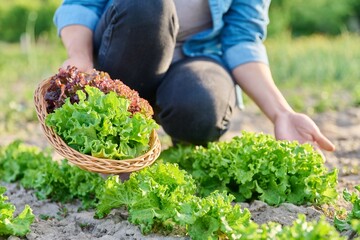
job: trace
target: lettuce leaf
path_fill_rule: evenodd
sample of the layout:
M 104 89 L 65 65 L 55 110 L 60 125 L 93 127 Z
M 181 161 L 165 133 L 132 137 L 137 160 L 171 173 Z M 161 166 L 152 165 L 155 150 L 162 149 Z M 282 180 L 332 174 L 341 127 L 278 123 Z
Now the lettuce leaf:
M 52 113 L 48 114 L 46 118 L 46 124 L 54 129 L 55 132 L 71 147 L 80 152 L 101 158 L 118 159 L 126 159 L 136 157 L 146 152 L 149 147 L 149 141 L 152 130 L 158 127 L 155 121 L 138 112 L 133 114 L 127 111 L 130 105 L 130 101 L 123 97 L 118 96 L 115 92 L 110 92 L 105 94 L 95 87 L 86 86 L 84 91 L 76 91 L 80 102 L 72 104 L 68 97 L 63 105 Z
M 258 199 L 266 202 L 271 205 L 278 205 L 284 202 L 288 202 L 296 204 L 310 203 L 319 204 L 334 202 L 337 197 L 336 185 L 337 181 L 337 170 L 328 171 L 320 154 L 313 149 L 309 144 L 300 144 L 294 141 L 277 141 L 272 135 L 250 133 L 243 131 L 241 137 L 234 137 L 230 142 L 210 142 L 207 147 L 199 146 L 180 146 L 172 147 L 162 152 L 160 158 L 166 162 L 176 163 L 191 174 L 198 184 L 200 196 L 206 196 L 215 190 L 226 191 L 235 196 L 238 202 L 247 201 Z
M 355 188 L 356 192 L 349 192 L 349 190 L 345 188 L 343 191 L 343 199 L 351 205 L 351 210 L 347 211 L 346 213 L 346 217 L 345 219 L 341 219 L 338 215 L 339 214 L 335 214 L 334 219 L 334 224 L 336 228 L 340 231 L 352 230 L 358 232 L 356 233 L 360 234 L 360 198 L 359 194 L 360 190 L 360 185 L 357 185 L 353 188 Z
M 23 144 L 20 140 L 16 140 L 9 144 L 10 145 L 0 147 L 0 180 L 7 182 L 12 182 L 20 180 L 24 177 L 25 172 L 30 169 L 37 169 L 41 167 L 46 162 L 52 160 L 47 151 L 42 152 L 40 148 L 34 146 L 30 146 Z
M 107 215 L 113 209 L 124 206 L 128 209 L 129 215 L 128 221 L 132 223 L 140 226 L 141 231 L 145 234 L 156 231 L 168 233 L 180 229 L 186 230 L 192 239 L 217 239 L 219 235 L 230 236 L 234 239 L 238 238 L 246 228 L 251 224 L 250 213 L 247 209 L 242 211 L 239 205 L 232 206 L 233 196 L 229 196 L 224 192 L 215 192 L 204 198 L 195 196 L 196 188 L 194 181 L 189 174 L 182 170 L 175 164 L 157 162 L 152 166 L 131 174 L 130 179 L 124 182 L 120 181 L 118 176 L 114 176 L 107 179 L 104 189 L 99 195 L 100 200 L 97 207 L 96 216 L 101 218 Z
M 24 188 L 30 189 L 34 189 L 38 199 L 45 199 L 50 198 L 55 201 L 66 202 L 78 199 L 82 201 L 82 208 L 87 209 L 93 207 L 97 203 L 96 192 L 100 190 L 104 184 L 104 180 L 99 174 L 86 171 L 70 164 L 65 160 L 58 162 L 53 160 L 50 153 L 46 151 L 42 152 L 40 148 L 33 146 L 29 146 L 18 140 L 6 146 L 0 148 L 0 181 L 11 182 L 19 181 Z
M 5 187 L 0 186 L 0 236 L 8 236 L 12 235 L 19 236 L 25 236 L 30 230 L 30 226 L 33 222 L 35 218 L 30 207 L 26 205 L 23 211 L 15 218 L 13 215 L 16 209 L 15 206 L 8 202 L 7 203 L 8 198 L 2 195 L 7 191 Z
M 281 231 L 277 233 L 276 237 L 274 239 L 284 240 L 293 239 L 303 239 L 308 240 L 323 239 L 340 240 L 344 240 L 349 239 L 345 236 L 341 236 L 334 226 L 330 224 L 327 220 L 325 216 L 321 216 L 320 219 L 309 222 L 306 221 L 306 216 L 303 214 L 299 214 L 297 219 L 294 221 L 292 226 L 284 226 Z

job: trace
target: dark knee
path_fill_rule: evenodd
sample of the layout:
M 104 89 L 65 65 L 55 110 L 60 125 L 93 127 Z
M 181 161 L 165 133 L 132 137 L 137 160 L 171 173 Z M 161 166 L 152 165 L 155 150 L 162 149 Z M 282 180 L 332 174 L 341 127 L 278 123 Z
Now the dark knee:
M 201 104 L 190 101 L 187 102 L 183 99 L 175 105 L 169 102 L 168 106 L 165 106 L 159 115 L 159 121 L 163 128 L 175 141 L 189 143 L 199 145 L 204 145 L 211 141 L 216 141 L 220 138 L 221 132 L 217 125 L 218 120 L 216 117 L 215 110 L 210 106 L 207 107 Z

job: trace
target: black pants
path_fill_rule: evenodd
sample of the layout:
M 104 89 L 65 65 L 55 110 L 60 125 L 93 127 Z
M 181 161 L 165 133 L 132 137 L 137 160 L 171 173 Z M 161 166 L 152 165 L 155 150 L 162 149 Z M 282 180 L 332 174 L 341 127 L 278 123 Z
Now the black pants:
M 175 7 L 173 1 L 165 0 L 115 0 L 112 5 L 102 17 L 94 34 L 94 44 L 97 69 L 108 72 L 113 79 L 120 79 L 130 87 L 138 91 L 140 95 L 151 103 L 155 111 L 155 118 L 167 133 L 176 141 L 197 144 L 205 144 L 210 141 L 216 141 L 229 128 L 229 121 L 236 102 L 235 97 L 234 83 L 230 74 L 221 64 L 209 58 L 201 57 L 184 59 L 172 64 L 172 58 L 176 42 L 176 37 L 178 30 L 178 22 Z

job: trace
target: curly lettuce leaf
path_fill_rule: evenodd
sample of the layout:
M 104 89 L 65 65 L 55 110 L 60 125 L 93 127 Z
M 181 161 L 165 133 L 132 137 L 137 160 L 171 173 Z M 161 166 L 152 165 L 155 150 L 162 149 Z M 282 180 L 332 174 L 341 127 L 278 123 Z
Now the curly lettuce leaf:
M 6 188 L 0 186 L 0 236 L 8 236 L 12 235 L 19 236 L 25 236 L 30 230 L 30 226 L 33 222 L 35 218 L 30 207 L 26 205 L 23 211 L 15 218 L 13 215 L 16 209 L 15 206 L 8 202 L 7 203 L 8 198 L 2 195 L 6 192 Z
M 174 164 L 165 164 L 157 163 L 149 167 L 145 168 L 137 172 L 132 173 L 129 180 L 122 183 L 117 176 L 111 177 L 106 181 L 103 191 L 99 195 L 99 202 L 96 214 L 97 217 L 105 217 L 112 209 L 126 206 L 129 212 L 129 221 L 140 226 L 143 233 L 149 233 L 156 226 L 160 228 L 170 230 L 177 224 L 174 219 L 176 212 L 174 211 L 183 200 L 194 194 L 196 189 L 195 184 L 191 177 L 185 171 L 181 170 Z
M 347 189 L 343 189 L 343 199 L 351 205 L 351 210 L 347 211 L 345 219 L 341 219 L 337 214 L 334 217 L 334 224 L 336 228 L 340 231 L 353 230 L 357 232 L 359 235 L 360 231 L 360 198 L 359 194 L 360 190 L 360 185 L 356 185 L 355 188 L 356 192 L 351 192 Z
M 209 143 L 207 147 L 199 146 L 178 146 L 170 148 L 162 152 L 160 157 L 163 161 L 175 163 L 190 173 L 199 185 L 199 193 L 205 197 L 215 190 L 226 191 L 234 195 L 239 202 L 257 199 L 264 201 L 271 205 L 278 205 L 284 202 L 288 202 L 296 204 L 311 203 L 317 204 L 330 203 L 337 198 L 336 186 L 337 182 L 337 170 L 328 171 L 320 154 L 313 149 L 309 144 L 300 144 L 294 141 L 277 141 L 272 135 L 250 133 L 243 131 L 241 137 L 234 137 L 230 142 L 217 142 Z
M 62 106 L 46 117 L 46 124 L 54 129 L 55 132 L 71 147 L 80 152 L 101 158 L 120 159 L 134 158 L 146 152 L 149 147 L 149 141 L 152 130 L 158 126 L 154 120 L 140 113 L 131 114 L 127 110 L 130 105 L 130 101 L 123 97 L 118 96 L 115 92 L 110 92 L 105 94 L 95 87 L 85 86 L 86 93 L 78 90 L 79 102 L 72 104 L 68 98 Z
M 348 238 L 345 236 L 341 236 L 334 226 L 327 221 L 325 216 L 321 216 L 319 220 L 315 220 L 310 222 L 306 221 L 306 216 L 303 214 L 299 214 L 297 219 L 294 221 L 292 226 L 286 226 L 281 229 L 276 235 L 275 239 L 283 240 L 294 239 L 304 239 L 306 240 L 321 239 L 344 240 Z
M 42 152 L 40 148 L 34 146 L 30 146 L 23 144 L 20 140 L 16 140 L 6 146 L 0 146 L 0 180 L 7 182 L 12 182 L 20 180 L 24 177 L 25 172 L 26 172 L 30 169 L 37 169 L 43 165 L 47 161 L 52 161 L 51 157 L 49 156 L 48 152 Z
M 195 195 L 196 189 L 194 181 L 189 174 L 182 170 L 180 170 L 176 164 L 164 163 L 159 162 L 151 166 L 131 174 L 130 179 L 124 182 L 120 181 L 118 176 L 109 177 L 106 183 L 104 189 L 99 195 L 100 200 L 97 209 L 96 215 L 101 218 L 107 215 L 112 209 L 124 206 L 128 209 L 129 215 L 128 221 L 132 223 L 140 226 L 141 231 L 145 234 L 156 231 L 172 232 L 175 229 L 182 229 L 186 230 L 192 239 L 217 239 L 219 235 L 231 237 L 236 240 L 241 236 L 243 231 L 251 224 L 250 216 L 250 212 L 247 210 L 242 211 L 239 205 L 232 206 L 233 196 L 229 196 L 224 192 L 215 192 L 205 198 L 201 198 Z
M 50 199 L 61 202 L 69 202 L 79 198 L 82 204 L 81 208 L 86 209 L 96 206 L 97 202 L 96 193 L 101 190 L 105 181 L 99 174 L 86 171 L 69 164 L 65 159 L 61 163 L 50 161 L 46 162 L 38 169 L 30 169 L 24 174 L 24 178 L 21 179 L 22 186 L 29 189 L 34 189 L 38 199 Z
M 0 146 L 0 181 L 9 182 L 19 181 L 24 188 L 30 189 L 34 189 L 36 196 L 40 199 L 45 199 L 50 198 L 55 201 L 66 202 L 78 199 L 82 201 L 82 208 L 88 209 L 95 206 L 97 199 L 95 198 L 96 192 L 100 190 L 105 181 L 99 174 L 86 171 L 69 164 L 65 159 L 61 162 L 53 161 L 50 152 L 44 151 L 37 147 L 33 146 L 29 146 L 18 140 L 6 146 Z

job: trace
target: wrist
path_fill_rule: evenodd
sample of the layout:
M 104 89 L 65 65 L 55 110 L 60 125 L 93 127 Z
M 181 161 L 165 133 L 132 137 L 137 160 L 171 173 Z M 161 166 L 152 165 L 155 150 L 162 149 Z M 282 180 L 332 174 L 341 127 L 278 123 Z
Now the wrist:
M 93 47 L 92 38 L 93 34 L 91 30 L 86 27 L 79 25 L 72 25 L 62 29 L 61 34 L 61 38 L 67 52 L 68 58 L 75 59 L 82 59 L 84 61 L 93 62 Z
M 289 106 L 287 107 L 281 108 L 274 112 L 272 117 L 270 117 L 271 122 L 274 124 L 280 120 L 280 119 L 289 118 L 289 116 L 294 114 L 296 112 Z
M 91 54 L 85 53 L 87 52 L 75 51 L 71 51 L 73 52 L 68 52 L 68 58 L 71 59 L 81 60 L 81 62 L 93 63 L 93 55 Z

